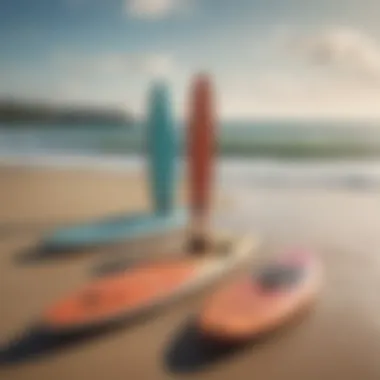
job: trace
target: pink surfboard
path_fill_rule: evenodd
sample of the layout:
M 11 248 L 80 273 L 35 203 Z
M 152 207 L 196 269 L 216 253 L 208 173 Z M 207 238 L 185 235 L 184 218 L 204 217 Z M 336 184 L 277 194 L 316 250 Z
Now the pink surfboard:
M 252 275 L 247 275 L 223 287 L 207 299 L 198 319 L 198 325 L 203 335 L 212 339 L 225 342 L 241 342 L 275 329 L 290 320 L 293 316 L 313 303 L 320 288 L 321 272 L 320 265 L 316 257 L 309 252 L 289 252 L 259 268 Z

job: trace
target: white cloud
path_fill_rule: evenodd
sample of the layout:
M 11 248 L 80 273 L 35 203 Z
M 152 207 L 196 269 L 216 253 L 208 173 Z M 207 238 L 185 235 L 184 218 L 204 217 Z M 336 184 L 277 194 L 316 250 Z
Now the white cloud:
M 126 0 L 125 4 L 127 13 L 133 17 L 149 19 L 162 18 L 173 14 L 181 10 L 186 5 L 184 0 Z
M 91 77 L 95 75 L 100 77 L 117 76 L 125 78 L 129 77 L 142 76 L 147 78 L 168 77 L 176 70 L 176 63 L 174 58 L 170 54 L 156 53 L 145 54 L 113 53 L 90 55 L 66 52 L 57 52 L 52 57 L 54 65 L 65 71 L 73 76 L 78 76 Z
M 380 116 L 378 101 L 380 97 L 380 87 L 364 85 L 362 81 L 355 81 L 345 77 L 329 75 L 324 72 L 301 71 L 294 65 L 284 64 L 284 60 L 278 59 L 272 65 L 259 69 L 255 66 L 248 65 L 248 69 L 221 72 L 214 77 L 218 92 L 219 103 L 218 108 L 222 117 L 351 117 Z M 56 101 L 97 104 L 125 104 L 127 109 L 140 115 L 144 115 L 147 88 L 152 79 L 165 77 L 174 86 L 174 103 L 180 107 L 176 112 L 186 113 L 186 101 L 188 94 L 189 79 L 194 72 L 190 73 L 169 54 L 157 53 L 144 54 L 114 53 L 91 55 L 61 52 L 54 55 L 53 60 L 57 69 L 58 82 L 55 88 Z M 304 61 L 306 67 L 310 67 L 309 61 Z M 211 74 L 216 73 L 211 69 Z
M 274 30 L 273 36 L 256 43 L 254 50 L 260 49 L 263 44 L 267 48 L 260 58 L 260 62 L 251 61 L 249 69 L 239 70 L 235 67 L 233 73 L 226 71 L 218 80 L 220 84 L 220 108 L 225 117 L 269 117 L 282 118 L 286 117 L 359 118 L 380 118 L 380 108 L 378 104 L 380 97 L 380 46 L 374 38 L 355 29 L 341 28 L 325 28 L 309 35 L 295 31 L 292 27 Z
M 322 29 L 314 33 L 307 34 L 296 31 L 291 27 L 276 28 L 274 35 L 261 40 L 257 38 L 250 41 L 250 49 L 260 53 L 244 60 L 237 54 L 238 59 L 217 60 L 205 54 L 201 64 L 188 58 L 186 65 L 180 64 L 170 54 L 159 52 L 137 54 L 120 52 L 101 54 L 87 54 L 79 52 L 59 52 L 54 54 L 52 62 L 48 62 L 51 73 L 47 76 L 46 70 L 40 69 L 39 77 L 28 75 L 20 81 L 19 93 L 27 86 L 32 97 L 42 94 L 50 99 L 95 104 L 125 104 L 126 108 L 144 115 L 147 89 L 151 80 L 158 77 L 167 78 L 173 87 L 173 101 L 178 113 L 186 111 L 189 81 L 197 69 L 206 67 L 214 77 L 219 101 L 218 111 L 224 117 L 380 117 L 380 49 L 377 41 L 365 33 L 352 29 L 335 27 Z M 15 88 L 15 84 L 8 79 L 12 75 L 4 75 L 5 88 Z
M 218 79 L 221 99 L 220 106 L 223 116 L 231 118 L 242 117 L 301 118 L 380 118 L 380 108 L 378 104 L 380 97 L 380 88 L 376 70 L 370 72 L 372 76 L 368 73 L 367 68 L 355 73 L 347 69 L 344 74 L 339 74 L 341 65 L 335 63 L 327 64 L 327 70 L 315 69 L 315 62 L 310 63 L 309 55 L 306 59 L 302 56 L 301 64 L 287 60 L 287 56 L 280 53 L 266 66 L 256 67 L 253 63 L 250 71 L 245 70 L 239 71 L 235 70 L 233 76 L 227 73 Z
M 334 70 L 336 75 L 343 76 L 349 79 L 359 80 L 368 83 L 374 80 L 380 80 L 380 46 L 378 42 L 370 36 L 358 30 L 347 28 L 330 28 L 310 36 L 299 36 L 290 40 L 290 51 L 296 54 L 310 65 L 324 67 Z
M 146 56 L 140 62 L 141 66 L 140 66 L 143 71 L 149 75 L 153 77 L 168 77 L 175 69 L 175 63 L 172 57 L 168 55 L 156 55 L 152 55 Z
M 54 101 L 93 104 L 126 104 L 127 108 L 133 112 L 142 114 L 144 110 L 147 87 L 153 79 L 165 79 L 170 80 L 174 76 L 178 75 L 179 69 L 176 61 L 171 55 L 162 53 L 139 54 L 119 53 L 95 54 L 85 54 L 61 51 L 55 53 L 52 57 L 52 65 L 55 69 L 57 81 L 54 93 Z

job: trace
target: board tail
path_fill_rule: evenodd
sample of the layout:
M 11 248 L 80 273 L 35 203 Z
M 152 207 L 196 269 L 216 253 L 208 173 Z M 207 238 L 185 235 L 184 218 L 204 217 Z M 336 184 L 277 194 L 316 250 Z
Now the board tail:
M 147 131 L 147 146 L 149 161 L 149 175 L 153 207 L 156 214 L 167 214 L 171 213 L 173 209 L 175 186 L 175 157 L 176 153 L 174 123 L 171 111 L 171 105 L 169 91 L 168 87 L 163 83 L 155 83 L 152 87 L 150 93 L 148 110 Z
M 192 246 L 194 250 L 202 250 L 207 247 L 209 238 L 208 229 L 213 177 L 215 134 L 215 120 L 212 89 L 211 82 L 207 75 L 201 74 L 195 78 L 191 92 L 189 121 L 188 130 L 188 150 L 190 202 L 191 213 L 192 217 L 191 238 Z

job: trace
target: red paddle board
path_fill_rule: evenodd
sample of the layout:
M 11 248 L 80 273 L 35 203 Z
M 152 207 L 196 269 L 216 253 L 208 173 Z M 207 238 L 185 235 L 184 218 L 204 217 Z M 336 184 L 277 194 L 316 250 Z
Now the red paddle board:
M 230 342 L 243 341 L 281 326 L 299 311 L 311 304 L 318 292 L 320 284 L 320 267 L 316 258 L 310 254 L 302 252 L 291 252 L 257 270 L 253 275 L 248 275 L 229 284 L 212 295 L 207 301 L 199 317 L 199 328 L 204 336 L 221 341 Z
M 208 214 L 211 197 L 211 189 L 213 178 L 213 165 L 216 125 L 213 104 L 212 86 L 207 76 L 203 75 L 199 75 L 194 82 L 190 99 L 190 111 L 187 138 L 188 149 L 189 177 L 189 184 L 191 211 L 192 217 L 192 240 L 194 244 L 200 248 L 204 248 L 207 239 L 208 231 Z
M 191 106 L 188 134 L 189 172 L 190 200 L 192 205 L 193 211 L 203 210 L 207 209 L 210 199 L 212 176 L 212 163 L 214 155 L 215 134 L 215 119 L 213 111 L 212 93 L 211 84 L 206 76 L 200 75 L 196 79 L 193 85 L 190 108 Z

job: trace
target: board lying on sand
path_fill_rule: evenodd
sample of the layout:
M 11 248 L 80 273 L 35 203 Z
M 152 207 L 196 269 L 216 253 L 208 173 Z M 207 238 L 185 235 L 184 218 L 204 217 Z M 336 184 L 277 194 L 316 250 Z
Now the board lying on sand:
M 320 284 L 320 266 L 318 261 L 313 255 L 302 252 L 290 252 L 256 270 L 254 274 L 246 276 L 231 283 L 220 289 L 207 299 L 204 307 L 199 316 L 198 325 L 203 335 L 221 342 L 237 342 L 247 340 L 257 335 L 273 330 L 287 322 L 290 318 L 311 304 L 318 293 Z
M 175 210 L 173 205 L 174 201 L 176 154 L 176 146 L 174 124 L 170 110 L 170 104 L 168 90 L 164 84 L 157 84 L 152 87 L 149 102 L 149 109 L 147 121 L 147 142 L 146 151 L 148 159 L 148 174 L 151 191 L 153 209 L 151 214 L 126 215 L 119 217 L 112 217 L 83 224 L 79 224 L 59 229 L 44 238 L 41 245 L 47 250 L 56 251 L 81 249 L 82 248 L 122 242 L 131 239 L 154 235 L 184 227 L 188 219 L 185 210 Z
M 49 251 L 59 251 L 79 249 L 94 246 L 109 244 L 121 243 L 130 239 L 136 239 L 144 237 L 159 236 L 175 229 L 184 228 L 188 219 L 186 210 L 179 209 L 169 215 L 151 214 L 138 214 L 121 216 L 98 221 L 84 225 L 80 225 L 61 229 L 56 231 L 43 242 L 43 246 Z
M 42 318 L 43 325 L 50 331 L 57 333 L 74 333 L 89 329 L 99 328 L 112 323 L 118 322 L 142 315 L 197 290 L 210 283 L 240 264 L 242 264 L 251 258 L 256 242 L 250 238 L 236 240 L 226 239 L 217 244 L 214 250 L 201 258 L 192 257 L 158 261 L 139 265 L 127 271 L 95 281 L 70 295 L 61 299 L 43 313 Z

